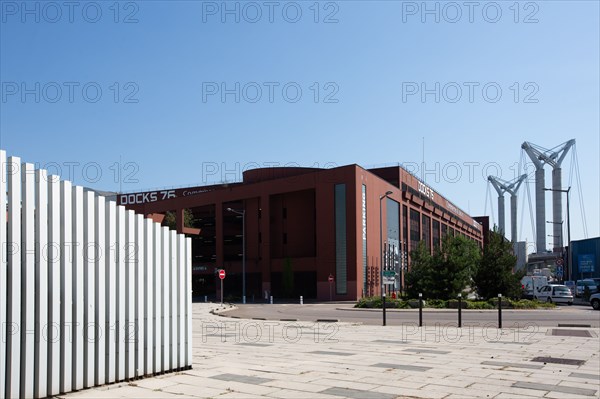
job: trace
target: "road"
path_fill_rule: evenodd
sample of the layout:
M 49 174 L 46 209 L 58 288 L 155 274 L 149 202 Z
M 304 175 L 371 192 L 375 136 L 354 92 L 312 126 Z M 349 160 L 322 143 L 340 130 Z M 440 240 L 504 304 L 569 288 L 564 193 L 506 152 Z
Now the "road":
M 324 303 L 322 304 L 256 304 L 236 305 L 237 309 L 224 313 L 228 316 L 249 319 L 256 318 L 270 320 L 293 319 L 300 321 L 316 321 L 320 319 L 334 319 L 341 322 L 361 323 L 367 325 L 380 325 L 382 321 L 382 309 L 353 309 L 353 303 Z M 502 322 L 504 328 L 525 328 L 532 325 L 550 327 L 556 327 L 560 324 L 571 324 L 600 327 L 600 311 L 594 311 L 590 306 L 559 306 L 555 309 L 525 310 L 502 309 Z M 462 310 L 462 326 L 484 326 L 498 323 L 498 310 Z M 423 322 L 424 326 L 447 325 L 456 324 L 458 311 L 447 309 L 423 309 Z M 418 310 L 388 310 L 386 313 L 387 325 L 413 324 L 418 323 Z

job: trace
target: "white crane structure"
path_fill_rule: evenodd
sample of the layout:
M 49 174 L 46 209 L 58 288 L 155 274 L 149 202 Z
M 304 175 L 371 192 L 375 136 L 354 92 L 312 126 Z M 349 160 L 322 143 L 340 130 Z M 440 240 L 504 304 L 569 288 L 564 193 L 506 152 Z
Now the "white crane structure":
M 517 242 L 517 193 L 520 186 L 527 177 L 528 175 L 524 174 L 509 182 L 508 182 L 494 176 L 488 176 L 488 180 L 498 193 L 498 227 L 502 234 L 505 235 L 505 216 L 504 193 L 507 192 L 511 194 L 511 240 L 513 243 Z
M 527 154 L 536 167 L 535 176 L 536 208 L 536 251 L 539 253 L 546 251 L 546 233 L 545 226 L 546 222 L 545 211 L 545 187 L 544 165 L 547 164 L 552 166 L 552 188 L 553 210 L 553 226 L 554 248 L 563 248 L 562 221 L 563 223 L 562 208 L 562 170 L 561 165 L 569 150 L 575 143 L 575 139 L 572 139 L 551 149 L 547 149 L 529 142 L 524 142 L 521 147 Z

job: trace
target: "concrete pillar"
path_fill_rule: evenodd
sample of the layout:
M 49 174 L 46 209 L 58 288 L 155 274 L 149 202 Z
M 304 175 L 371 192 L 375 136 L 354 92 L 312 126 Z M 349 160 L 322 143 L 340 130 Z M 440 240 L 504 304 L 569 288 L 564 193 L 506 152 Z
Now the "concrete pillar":
M 545 178 L 543 166 L 536 169 L 535 175 L 536 205 L 536 252 L 539 253 L 546 252 L 546 233 L 545 198 L 545 190 L 544 192 Z
M 515 195 L 511 195 L 511 241 L 514 243 L 518 242 L 517 241 L 517 196 Z
M 562 213 L 562 197 L 563 193 L 557 190 L 562 190 L 562 169 L 559 167 L 553 169 L 552 174 L 552 187 L 554 191 L 552 192 L 553 204 L 553 222 L 554 248 L 559 248 L 563 247 L 562 230 L 562 224 L 563 220 Z
M 506 236 L 505 221 L 505 206 L 504 195 L 499 195 L 498 198 L 498 227 L 500 231 L 503 236 Z

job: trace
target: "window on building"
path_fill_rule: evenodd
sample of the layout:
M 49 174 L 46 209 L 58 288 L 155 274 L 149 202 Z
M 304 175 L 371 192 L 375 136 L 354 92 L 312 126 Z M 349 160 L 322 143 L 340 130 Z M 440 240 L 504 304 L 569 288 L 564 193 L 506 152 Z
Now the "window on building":
M 426 216 L 427 215 L 422 215 L 422 239 L 424 240 L 426 248 L 431 249 L 431 228 L 430 217 Z
M 336 277 L 335 281 L 336 289 L 336 294 L 347 294 L 347 262 L 346 251 L 347 247 L 346 232 L 346 184 L 336 184 L 334 194 L 335 231 L 336 266 Z
M 433 243 L 434 249 L 439 249 L 440 245 L 440 222 L 436 220 L 433 220 L 432 224 L 433 230 Z
M 420 213 L 416 210 L 410 208 L 410 250 L 411 252 L 417 249 L 418 243 L 421 239 L 420 218 Z

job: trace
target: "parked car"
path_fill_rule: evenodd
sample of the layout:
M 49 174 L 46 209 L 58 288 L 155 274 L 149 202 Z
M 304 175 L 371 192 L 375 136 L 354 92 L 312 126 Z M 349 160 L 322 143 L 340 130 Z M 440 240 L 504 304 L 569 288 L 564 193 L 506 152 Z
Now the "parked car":
M 541 287 L 534 295 L 534 299 L 541 301 L 557 303 L 565 303 L 569 305 L 573 305 L 573 296 L 571 292 L 567 286 L 558 284 L 552 284 Z
M 582 279 L 584 280 L 579 280 L 576 282 L 575 291 L 575 296 L 578 297 L 582 297 L 585 291 L 585 287 L 588 287 L 589 289 L 590 294 L 594 294 L 594 293 L 598 292 L 598 288 L 597 284 L 594 280 L 590 279 Z
M 536 275 L 538 276 L 524 276 L 521 280 L 522 287 L 523 293 L 523 297 L 529 299 L 533 299 L 538 289 L 544 286 L 548 285 L 548 279 L 546 276 L 542 276 Z
M 595 294 L 591 295 L 590 299 L 590 303 L 595 310 L 600 310 L 600 293 Z

